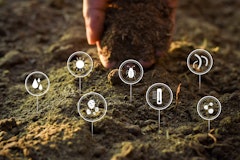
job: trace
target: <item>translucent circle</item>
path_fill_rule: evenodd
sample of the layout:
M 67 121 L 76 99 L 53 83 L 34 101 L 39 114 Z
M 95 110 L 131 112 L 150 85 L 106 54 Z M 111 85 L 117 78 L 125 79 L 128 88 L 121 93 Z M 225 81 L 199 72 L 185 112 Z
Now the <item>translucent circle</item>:
M 207 74 L 205 73 L 209 72 L 213 65 L 213 60 L 211 54 L 207 51 L 203 49 L 197 49 L 193 51 L 189 54 L 189 55 L 187 59 L 187 65 L 190 71 L 195 74 L 200 75 Z
M 81 78 L 86 76 L 92 71 L 93 65 L 93 61 L 91 57 L 86 53 L 81 51 L 76 51 L 78 52 L 75 52 L 71 55 L 70 56 L 67 61 L 67 66 L 68 70 L 73 76 Z
M 131 59 L 124 61 L 120 66 L 118 72 L 120 79 L 125 83 L 131 85 L 138 83 L 142 78 L 144 73 L 142 65 L 137 61 L 132 59 Z
M 215 119 L 220 115 L 221 111 L 221 105 L 220 101 L 216 98 L 212 96 L 206 96 L 202 98 L 201 98 L 198 103 L 197 106 L 197 111 L 199 115 L 199 116 L 205 120 L 213 120 Z M 205 110 L 204 106 L 206 105 L 208 106 L 208 110 Z M 212 106 L 209 105 L 212 103 Z
M 171 89 L 170 88 L 170 87 L 163 83 L 156 83 L 152 85 L 148 88 L 148 89 L 146 93 L 146 100 L 149 106 L 156 110 L 161 110 L 165 109 L 171 105 L 173 98 L 173 94 Z
M 25 87 L 28 93 L 34 96 L 41 96 L 45 94 L 49 90 L 50 86 L 50 81 L 46 74 L 43 74 L 45 73 L 38 71 L 36 71 L 31 73 L 26 77 L 25 82 Z
M 90 92 L 82 96 L 79 100 L 77 106 L 79 115 L 85 120 L 89 122 L 95 122 L 101 119 L 106 115 L 107 109 L 107 103 L 104 97 L 98 93 L 94 92 Z

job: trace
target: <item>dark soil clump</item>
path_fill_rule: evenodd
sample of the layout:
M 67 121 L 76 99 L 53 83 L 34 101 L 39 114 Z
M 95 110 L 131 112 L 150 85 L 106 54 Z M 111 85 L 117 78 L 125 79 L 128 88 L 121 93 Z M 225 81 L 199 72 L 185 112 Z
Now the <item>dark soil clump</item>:
M 156 51 L 166 52 L 169 47 L 169 42 L 171 37 L 171 33 L 173 26 L 171 19 L 171 15 L 172 9 L 169 8 L 165 2 L 157 0 L 152 0 L 148 1 L 142 0 L 133 0 L 129 1 L 121 0 L 112 0 L 107 10 L 107 14 L 105 22 L 105 30 L 102 38 L 101 45 L 102 49 L 101 54 L 108 58 L 109 61 L 116 61 L 121 63 L 122 61 L 130 58 L 137 59 L 137 60 L 141 58 L 142 60 L 147 61 L 154 59 Z

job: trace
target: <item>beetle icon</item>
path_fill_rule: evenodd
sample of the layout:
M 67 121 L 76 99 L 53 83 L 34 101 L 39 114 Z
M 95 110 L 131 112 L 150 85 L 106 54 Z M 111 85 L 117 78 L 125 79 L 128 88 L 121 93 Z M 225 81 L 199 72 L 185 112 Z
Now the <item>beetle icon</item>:
M 127 77 L 131 79 L 134 78 L 135 78 L 136 72 L 133 68 L 135 67 L 135 65 L 133 66 L 128 66 L 127 65 L 128 69 L 126 72 Z

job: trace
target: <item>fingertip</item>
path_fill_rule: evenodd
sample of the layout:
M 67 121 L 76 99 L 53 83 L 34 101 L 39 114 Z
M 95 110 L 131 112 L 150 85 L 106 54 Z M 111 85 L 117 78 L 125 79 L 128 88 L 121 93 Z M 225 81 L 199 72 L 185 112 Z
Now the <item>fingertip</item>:
M 86 33 L 87 41 L 89 45 L 93 45 L 96 44 L 96 40 L 97 41 L 95 37 L 96 36 L 94 32 L 92 31 L 91 27 L 87 26 L 86 27 Z

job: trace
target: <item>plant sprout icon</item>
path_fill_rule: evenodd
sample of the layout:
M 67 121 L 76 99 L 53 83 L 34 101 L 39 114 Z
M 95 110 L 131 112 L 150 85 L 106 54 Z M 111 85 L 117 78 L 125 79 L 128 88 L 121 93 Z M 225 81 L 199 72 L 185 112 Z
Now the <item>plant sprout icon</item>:
M 199 56 L 198 54 L 194 54 L 194 55 L 197 59 L 193 64 L 193 68 L 198 71 L 200 71 L 200 70 L 202 66 L 202 59 L 206 60 L 205 61 L 205 65 L 207 68 L 208 64 L 208 58 L 205 56 Z
M 201 75 L 203 75 L 210 71 L 213 65 L 213 60 L 211 54 L 207 51 L 203 49 L 195 49 L 188 55 L 187 60 L 187 65 L 190 71 L 195 74 L 199 76 L 199 89 L 201 89 Z

